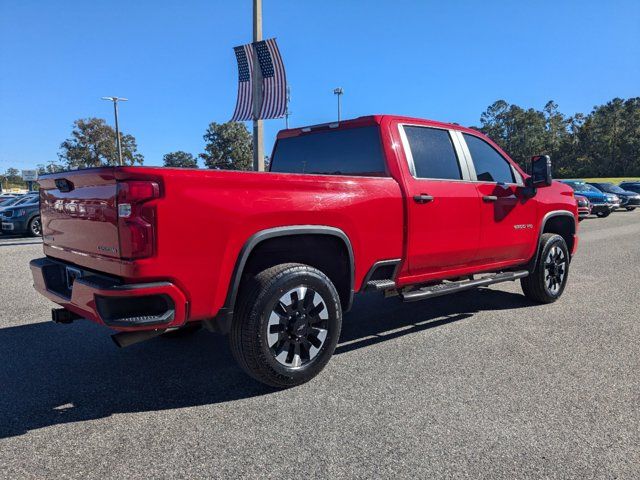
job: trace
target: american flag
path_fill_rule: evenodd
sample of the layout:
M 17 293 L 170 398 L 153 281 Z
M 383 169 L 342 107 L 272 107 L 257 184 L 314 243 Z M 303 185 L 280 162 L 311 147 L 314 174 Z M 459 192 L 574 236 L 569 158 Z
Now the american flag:
M 283 62 L 275 39 L 269 39 L 254 43 L 263 79 L 263 92 L 262 101 L 259 118 L 266 119 L 280 118 L 284 116 L 286 109 L 286 77 Z
M 253 118 L 252 112 L 253 108 L 253 65 L 252 44 L 248 44 L 234 47 L 238 68 L 238 91 L 236 107 L 231 121 L 247 121 Z
M 234 48 L 238 65 L 239 79 L 237 102 L 232 121 L 245 121 L 254 119 L 252 108 L 253 102 L 253 94 L 252 90 L 254 78 L 253 57 L 252 53 L 255 49 L 263 79 L 261 87 L 262 91 L 262 102 L 257 118 L 262 119 L 282 118 L 286 111 L 286 77 L 283 63 L 275 38 L 261 41 Z

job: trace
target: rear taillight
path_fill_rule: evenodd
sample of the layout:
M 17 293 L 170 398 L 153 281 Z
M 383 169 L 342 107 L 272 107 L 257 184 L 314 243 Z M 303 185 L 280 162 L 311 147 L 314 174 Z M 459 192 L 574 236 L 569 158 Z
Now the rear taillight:
M 121 258 L 136 259 L 153 256 L 155 248 L 155 236 L 156 212 L 155 205 L 146 203 L 159 197 L 160 192 L 158 183 L 149 181 L 124 181 L 118 183 L 118 193 L 117 198 L 118 206 L 118 222 Z

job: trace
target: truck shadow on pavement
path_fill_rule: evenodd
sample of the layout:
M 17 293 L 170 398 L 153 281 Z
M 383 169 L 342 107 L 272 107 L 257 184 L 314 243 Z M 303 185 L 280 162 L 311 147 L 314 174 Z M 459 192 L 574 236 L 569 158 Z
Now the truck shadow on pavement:
M 103 418 L 119 413 L 162 410 L 220 403 L 267 394 L 274 391 L 248 378 L 236 365 L 231 355 L 226 338 L 202 331 L 185 338 L 158 338 L 120 350 L 112 344 L 107 330 L 88 321 L 80 321 L 70 325 L 60 325 L 49 322 L 30 324 L 0 329 L 0 438 L 21 435 L 29 431 L 53 425 Z M 484 289 L 410 304 L 403 304 L 397 299 L 385 299 L 379 294 L 359 296 L 352 311 L 345 316 L 342 333 L 336 355 L 471 317 L 477 311 L 522 308 L 533 305 L 522 295 L 496 290 Z

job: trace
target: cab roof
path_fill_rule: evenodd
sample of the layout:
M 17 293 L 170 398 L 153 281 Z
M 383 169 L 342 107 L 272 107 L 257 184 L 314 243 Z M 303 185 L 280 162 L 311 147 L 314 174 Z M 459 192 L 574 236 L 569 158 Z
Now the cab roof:
M 426 119 L 399 115 L 381 114 L 362 116 L 356 118 L 301 127 L 294 128 L 286 130 L 282 130 L 278 133 L 277 138 L 284 138 L 296 136 L 313 131 L 332 129 L 350 128 L 362 126 L 379 125 L 385 120 L 396 121 L 402 123 L 409 123 L 416 124 L 476 133 L 480 133 L 475 130 L 460 125 L 456 123 L 449 123 Z

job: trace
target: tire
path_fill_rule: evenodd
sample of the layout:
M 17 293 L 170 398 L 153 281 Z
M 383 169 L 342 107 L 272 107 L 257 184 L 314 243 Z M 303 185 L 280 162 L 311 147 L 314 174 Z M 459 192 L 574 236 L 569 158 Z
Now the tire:
M 265 270 L 241 285 L 237 308 L 230 334 L 230 343 L 233 356 L 244 371 L 255 379 L 267 385 L 278 388 L 286 388 L 303 384 L 317 375 L 326 366 L 334 351 L 341 331 L 342 313 L 338 293 L 330 280 L 324 273 L 307 265 L 291 263 L 274 266 Z
M 627 211 L 634 211 L 636 207 L 625 207 Z
M 162 337 L 171 339 L 176 338 L 181 338 L 193 335 L 202 328 L 201 322 L 190 322 L 184 326 L 175 330 L 171 330 L 161 334 Z
M 42 235 L 42 232 L 40 216 L 35 217 L 29 221 L 28 226 L 28 233 L 30 236 L 37 237 Z
M 521 279 L 521 286 L 525 296 L 534 301 L 541 303 L 551 303 L 556 301 L 562 294 L 568 280 L 570 259 L 568 249 L 565 240 L 559 235 L 551 233 L 544 233 L 541 238 L 540 253 L 536 261 L 535 268 L 528 276 Z
M 607 212 L 599 212 L 595 215 L 600 218 L 605 218 L 609 216 L 611 212 L 609 211 L 605 211 Z

